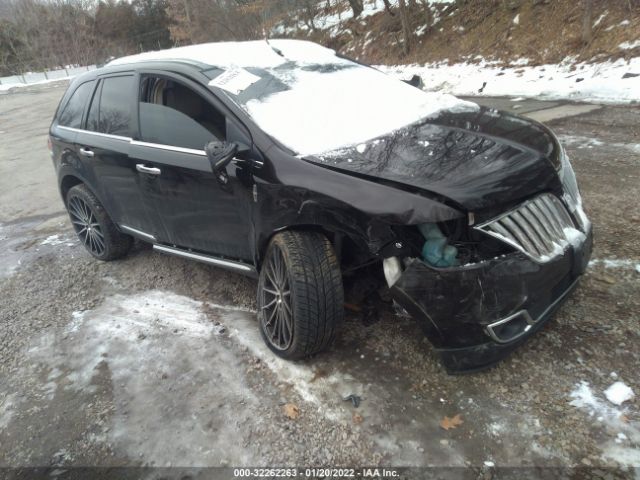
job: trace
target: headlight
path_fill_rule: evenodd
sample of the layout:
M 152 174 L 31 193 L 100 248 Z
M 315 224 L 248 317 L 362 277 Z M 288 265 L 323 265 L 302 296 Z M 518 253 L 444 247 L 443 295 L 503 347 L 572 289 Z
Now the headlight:
M 577 222 L 581 232 L 586 233 L 589 229 L 591 224 L 584 211 L 582 205 L 582 200 L 577 183 L 576 177 L 568 157 L 563 147 L 560 147 L 560 152 L 561 166 L 559 174 L 563 188 L 563 199 Z

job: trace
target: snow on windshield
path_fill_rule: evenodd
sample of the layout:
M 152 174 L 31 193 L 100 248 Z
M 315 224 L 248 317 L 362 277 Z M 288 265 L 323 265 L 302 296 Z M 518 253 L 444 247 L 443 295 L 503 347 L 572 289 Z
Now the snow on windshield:
M 394 79 L 376 70 L 334 57 L 334 65 L 301 66 L 292 64 L 260 72 L 256 68 L 250 72 L 266 78 L 267 82 L 257 82 L 239 95 L 231 95 L 264 131 L 300 155 L 318 154 L 361 143 L 394 131 L 423 119 L 433 116 L 443 110 L 472 110 L 478 108 L 476 104 L 462 101 L 451 95 L 424 92 L 403 82 Z
M 223 91 L 244 109 L 264 131 L 300 155 L 318 154 L 365 142 L 446 110 L 466 110 L 479 108 L 476 104 L 462 101 L 450 95 L 437 93 L 427 93 L 375 70 L 336 56 L 334 51 L 308 41 L 288 40 L 210 43 L 144 53 L 111 61 L 110 65 L 157 60 L 187 60 L 214 67 L 206 72 L 211 78 L 210 86 Z

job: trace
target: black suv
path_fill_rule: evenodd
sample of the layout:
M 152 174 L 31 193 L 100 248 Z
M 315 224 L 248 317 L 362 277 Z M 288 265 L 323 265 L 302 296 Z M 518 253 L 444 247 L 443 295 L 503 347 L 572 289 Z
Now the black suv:
M 428 93 L 307 41 L 274 40 L 198 45 L 125 57 L 75 79 L 62 99 L 50 129 L 50 145 L 62 196 L 76 232 L 88 251 L 99 260 L 114 260 L 126 254 L 135 238 L 152 244 L 157 250 L 258 277 L 258 315 L 261 334 L 272 351 L 284 358 L 297 359 L 316 353 L 330 345 L 343 318 L 343 277 L 376 268 L 395 301 L 418 321 L 451 373 L 484 367 L 500 359 L 544 324 L 585 270 L 591 251 L 591 226 L 584 213 L 573 170 L 556 136 L 541 124 L 441 94 Z

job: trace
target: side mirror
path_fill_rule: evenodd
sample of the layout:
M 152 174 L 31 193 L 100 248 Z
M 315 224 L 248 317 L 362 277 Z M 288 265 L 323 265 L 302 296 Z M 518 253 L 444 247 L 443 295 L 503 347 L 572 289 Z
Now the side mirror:
M 211 163 L 214 172 L 220 171 L 226 167 L 234 156 L 238 151 L 239 145 L 233 142 L 217 141 L 217 140 L 208 143 L 205 147 L 206 154 Z
M 417 75 L 413 75 L 411 79 L 407 80 L 402 80 L 406 83 L 422 90 L 424 89 L 424 84 L 421 77 Z

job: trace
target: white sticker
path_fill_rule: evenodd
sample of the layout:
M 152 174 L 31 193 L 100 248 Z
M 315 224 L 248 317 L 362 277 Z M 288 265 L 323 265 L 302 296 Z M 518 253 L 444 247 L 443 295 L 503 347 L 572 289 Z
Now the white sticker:
M 233 94 L 237 95 L 238 94 L 260 79 L 260 77 L 253 74 L 242 68 L 232 67 L 209 82 L 208 85 L 221 88 L 228 91 Z

